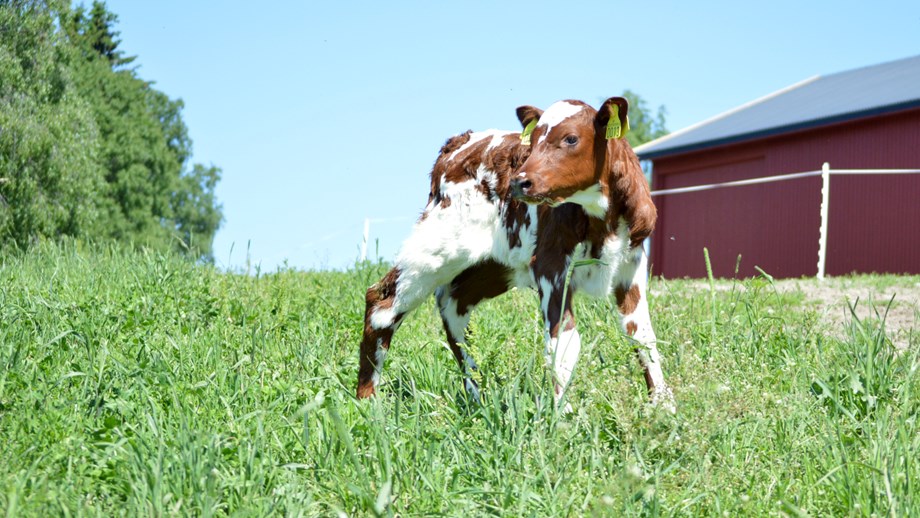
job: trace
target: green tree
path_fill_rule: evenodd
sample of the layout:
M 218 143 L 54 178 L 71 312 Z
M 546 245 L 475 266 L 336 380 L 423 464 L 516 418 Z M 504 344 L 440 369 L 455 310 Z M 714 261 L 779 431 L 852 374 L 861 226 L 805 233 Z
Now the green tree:
M 64 28 L 84 59 L 74 70 L 75 83 L 82 97 L 89 101 L 101 136 L 101 158 L 107 184 L 105 211 L 107 237 L 162 249 L 170 247 L 169 227 L 162 223 L 171 219 L 169 201 L 181 171 L 182 163 L 167 143 L 160 121 L 151 105 L 155 103 L 162 109 L 163 100 L 130 70 L 116 70 L 118 54 L 116 34 L 112 27 L 118 18 L 106 11 L 100 2 L 95 1 L 88 17 L 81 7 L 74 11 Z
M 135 70 L 124 68 L 135 57 L 126 57 L 118 47 L 117 16 L 107 10 L 102 2 L 95 1 L 88 13 L 81 7 L 73 11 L 62 26 L 84 59 L 74 74 L 77 88 L 92 108 L 102 141 L 101 152 L 107 188 L 104 210 L 106 214 L 106 234 L 110 237 L 158 248 L 173 248 L 197 256 L 210 256 L 212 239 L 222 219 L 221 210 L 213 195 L 214 187 L 206 183 L 219 177 L 219 169 L 211 175 L 198 174 L 198 165 L 186 172 L 192 144 L 181 116 L 183 101 L 171 99 L 138 76 Z M 188 208 L 188 200 L 212 205 L 193 211 Z M 193 247 L 187 242 L 194 228 L 197 243 Z M 205 183 L 194 187 L 191 178 Z M 179 206 L 184 208 L 179 214 L 174 209 Z
M 98 229 L 98 209 L 104 181 L 98 162 L 99 150 L 98 132 L 89 106 L 74 86 L 70 66 L 75 57 L 72 49 L 56 30 L 57 15 L 68 8 L 65 3 L 54 1 L 0 1 L 0 243 L 26 246 L 41 236 L 54 237 L 62 235 L 93 235 Z
M 183 174 L 180 178 L 180 185 L 172 197 L 172 209 L 174 214 L 176 227 L 183 244 L 188 247 L 188 252 L 194 256 L 212 260 L 213 256 L 212 245 L 215 234 L 222 220 L 222 206 L 216 202 L 215 189 L 220 177 L 221 170 L 213 165 L 208 167 L 196 163 L 192 170 Z
M 626 137 L 631 146 L 636 147 L 644 143 L 666 135 L 668 131 L 665 125 L 666 110 L 664 106 L 659 106 L 654 115 L 647 103 L 640 95 L 627 89 L 621 94 L 629 103 L 629 114 L 630 130 Z
M 104 3 L 95 0 L 88 12 L 83 6 L 71 9 L 68 0 L 0 0 L 0 244 L 24 247 L 39 239 L 68 235 L 124 241 L 160 249 L 173 248 L 197 257 L 210 257 L 213 237 L 223 218 L 214 193 L 221 171 L 214 166 L 188 165 L 192 144 L 181 116 L 183 101 L 169 98 L 126 66 L 136 58 L 127 56 L 119 49 L 116 15 L 107 10 Z
M 94 1 L 88 15 L 83 5 L 75 8 L 70 15 L 62 18 L 61 24 L 69 36 L 72 43 L 87 57 L 101 56 L 107 60 L 113 68 L 128 64 L 134 61 L 136 57 L 125 57 L 123 53 L 117 46 L 122 42 L 116 38 L 121 34 L 113 29 L 118 20 L 117 15 L 106 10 L 104 2 Z

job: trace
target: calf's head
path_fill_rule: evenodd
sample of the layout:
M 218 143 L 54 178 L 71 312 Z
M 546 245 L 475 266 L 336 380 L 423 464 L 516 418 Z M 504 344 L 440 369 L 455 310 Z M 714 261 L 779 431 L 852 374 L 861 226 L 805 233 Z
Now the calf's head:
M 579 203 L 588 199 L 600 199 L 607 194 L 607 187 L 604 183 L 608 140 L 623 136 L 628 125 L 627 119 L 628 103 L 623 97 L 611 97 L 597 110 L 580 101 L 559 101 L 543 112 L 527 105 L 517 109 L 518 118 L 525 129 L 524 136 L 529 135 L 532 152 L 512 180 L 511 187 L 514 196 L 529 203 L 545 203 L 554 205 L 568 201 Z

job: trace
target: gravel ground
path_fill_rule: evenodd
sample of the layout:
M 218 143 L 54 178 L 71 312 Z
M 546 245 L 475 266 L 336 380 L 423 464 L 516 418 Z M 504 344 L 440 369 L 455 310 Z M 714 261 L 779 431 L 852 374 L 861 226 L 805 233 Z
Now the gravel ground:
M 855 304 L 856 315 L 861 319 L 869 318 L 879 320 L 884 316 L 887 334 L 897 348 L 904 349 L 911 345 L 920 346 L 920 277 L 874 276 L 856 276 L 852 277 L 832 277 L 819 282 L 816 278 L 784 279 L 774 281 L 777 289 L 782 292 L 802 292 L 808 306 L 816 309 L 830 332 L 842 337 L 846 332 L 845 324 L 851 320 L 850 305 Z M 716 282 L 716 291 L 727 291 L 733 289 L 744 289 L 744 284 L 721 280 Z M 710 286 L 706 280 L 691 282 L 693 289 L 708 291 Z M 890 301 L 892 305 L 884 315 Z
M 898 348 L 905 348 L 912 343 L 917 346 L 920 336 L 920 284 L 915 277 L 905 277 L 903 282 L 893 282 L 887 277 L 881 281 L 862 277 L 842 277 L 838 278 L 828 278 L 820 282 L 815 279 L 786 279 L 776 281 L 777 288 L 783 291 L 799 291 L 803 293 L 807 301 L 816 305 L 817 309 L 829 326 L 844 332 L 844 323 L 851 319 L 849 304 L 856 304 L 856 314 L 861 319 L 867 318 L 885 317 L 886 330 L 890 339 Z M 890 301 L 891 305 L 886 316 L 884 312 Z

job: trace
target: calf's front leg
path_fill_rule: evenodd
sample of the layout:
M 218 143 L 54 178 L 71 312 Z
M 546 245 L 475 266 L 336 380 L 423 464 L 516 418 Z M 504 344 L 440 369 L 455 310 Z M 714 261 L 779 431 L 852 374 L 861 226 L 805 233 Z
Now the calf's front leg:
M 366 293 L 366 304 L 363 333 L 359 355 L 359 370 L 357 390 L 357 398 L 362 399 L 374 395 L 393 335 L 405 314 L 394 309 L 400 272 L 399 268 L 392 268 L 381 280 L 370 287 Z
M 637 356 L 642 367 L 650 398 L 654 404 L 658 404 L 672 412 L 676 411 L 672 392 L 665 382 L 661 366 L 660 356 L 656 344 L 657 340 L 650 319 L 647 295 L 647 258 L 641 246 L 633 249 L 621 268 L 614 289 L 622 329 L 629 339 L 635 344 Z
M 563 400 L 580 353 L 581 343 L 580 336 L 575 326 L 575 320 L 571 302 L 574 290 L 569 289 L 565 295 L 565 269 L 552 275 L 538 276 L 540 298 L 545 328 L 545 349 L 544 354 L 546 362 L 553 374 L 554 386 L 554 396 L 557 406 Z M 565 403 L 564 412 L 570 412 L 572 409 L 570 404 Z

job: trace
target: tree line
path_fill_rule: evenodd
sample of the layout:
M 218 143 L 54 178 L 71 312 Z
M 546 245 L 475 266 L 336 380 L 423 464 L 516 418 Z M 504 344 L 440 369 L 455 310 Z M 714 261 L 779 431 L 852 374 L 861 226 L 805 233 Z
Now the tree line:
M 192 143 L 182 116 L 183 101 L 171 98 L 140 77 L 131 57 L 118 48 L 117 16 L 96 0 L 89 9 L 71 6 L 67 0 L 0 0 L 0 248 L 27 248 L 37 241 L 68 236 L 96 240 L 114 240 L 161 250 L 173 249 L 192 257 L 210 259 L 214 236 L 222 220 L 222 209 L 214 194 L 221 172 L 218 167 L 190 163 Z

